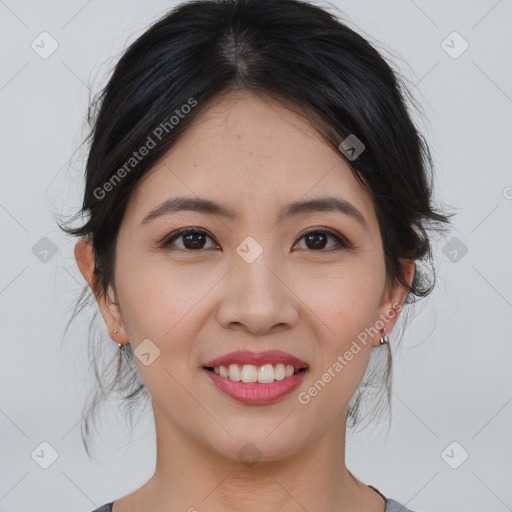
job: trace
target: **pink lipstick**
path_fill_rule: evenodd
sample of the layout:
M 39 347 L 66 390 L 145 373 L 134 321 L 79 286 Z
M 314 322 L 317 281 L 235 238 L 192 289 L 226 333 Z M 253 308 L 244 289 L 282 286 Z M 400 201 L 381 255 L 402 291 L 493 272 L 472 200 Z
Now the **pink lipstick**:
M 221 391 L 237 401 L 248 404 L 268 404 L 273 403 L 283 398 L 297 388 L 303 380 L 308 370 L 308 365 L 300 359 L 287 353 L 276 350 L 261 352 L 255 352 L 243 350 L 229 353 L 209 361 L 203 365 L 203 369 L 214 385 Z

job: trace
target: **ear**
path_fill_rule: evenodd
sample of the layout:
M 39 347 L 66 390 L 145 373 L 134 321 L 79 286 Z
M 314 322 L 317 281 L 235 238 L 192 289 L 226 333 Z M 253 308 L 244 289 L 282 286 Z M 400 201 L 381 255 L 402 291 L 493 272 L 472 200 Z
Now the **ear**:
M 92 241 L 86 238 L 81 238 L 75 245 L 74 253 L 76 261 L 82 275 L 87 282 L 96 297 L 100 311 L 108 329 L 110 336 L 115 342 L 122 343 L 129 343 L 129 339 L 124 324 L 121 311 L 118 303 L 115 299 L 115 294 L 112 286 L 109 286 L 106 297 L 98 289 L 96 277 L 94 273 L 95 267 L 95 255 L 92 245 Z M 113 334 L 115 329 L 117 329 L 117 334 Z
M 409 292 L 407 288 L 400 283 L 396 283 L 393 287 L 388 286 L 385 291 L 379 309 L 379 316 L 376 320 L 375 325 L 377 332 L 374 337 L 372 343 L 374 347 L 380 346 L 380 338 L 385 334 L 390 332 L 393 328 L 400 314 L 401 310 Z M 405 280 L 410 287 L 414 277 L 416 267 L 415 260 L 401 260 L 402 269 Z

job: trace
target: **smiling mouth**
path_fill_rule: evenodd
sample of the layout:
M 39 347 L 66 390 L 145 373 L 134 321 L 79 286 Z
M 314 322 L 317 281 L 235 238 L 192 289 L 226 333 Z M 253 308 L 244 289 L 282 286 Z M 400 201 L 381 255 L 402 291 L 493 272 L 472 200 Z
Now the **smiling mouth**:
M 224 365 L 213 367 L 202 367 L 206 370 L 220 376 L 235 382 L 252 383 L 270 383 L 287 379 L 293 375 L 306 371 L 307 367 L 294 367 L 293 365 L 280 363 L 274 364 L 269 363 L 259 366 L 248 364 L 242 365 L 236 364 Z

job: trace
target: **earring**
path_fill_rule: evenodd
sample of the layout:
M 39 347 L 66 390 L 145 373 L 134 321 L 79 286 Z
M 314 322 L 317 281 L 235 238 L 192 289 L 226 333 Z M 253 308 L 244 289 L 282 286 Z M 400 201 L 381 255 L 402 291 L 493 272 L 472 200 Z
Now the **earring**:
M 380 339 L 380 346 L 385 345 L 389 343 L 389 338 L 387 334 L 386 333 L 385 329 L 383 329 L 383 335 Z
M 118 343 L 118 346 L 121 351 L 124 351 L 125 348 L 123 343 Z M 116 327 L 113 331 L 113 333 L 116 337 L 118 333 L 118 329 Z

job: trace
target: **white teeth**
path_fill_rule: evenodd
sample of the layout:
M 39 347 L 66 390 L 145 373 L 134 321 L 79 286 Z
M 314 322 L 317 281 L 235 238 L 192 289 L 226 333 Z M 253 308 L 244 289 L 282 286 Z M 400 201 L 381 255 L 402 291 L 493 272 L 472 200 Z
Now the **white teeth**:
M 283 380 L 285 377 L 285 368 L 284 364 L 280 364 L 277 364 L 275 369 L 274 376 L 275 380 Z
M 260 367 L 258 373 L 257 378 L 258 382 L 263 383 L 269 383 L 274 381 L 274 369 L 272 365 L 271 364 L 267 364 Z
M 268 363 L 259 367 L 257 366 L 248 364 L 241 366 L 237 364 L 232 364 L 227 367 L 224 366 L 214 367 L 213 370 L 216 374 L 234 381 L 241 381 L 245 383 L 251 383 L 255 382 L 264 383 L 270 383 L 276 380 L 282 380 L 287 377 L 291 376 L 295 373 L 295 369 L 293 365 L 285 365 L 281 363 L 275 365 Z
M 258 380 L 258 370 L 256 366 L 252 365 L 245 365 L 242 367 L 241 376 L 241 380 L 246 383 L 253 382 L 257 382 Z
M 231 364 L 229 367 L 229 379 L 235 381 L 240 381 L 241 374 L 240 367 L 236 364 Z

